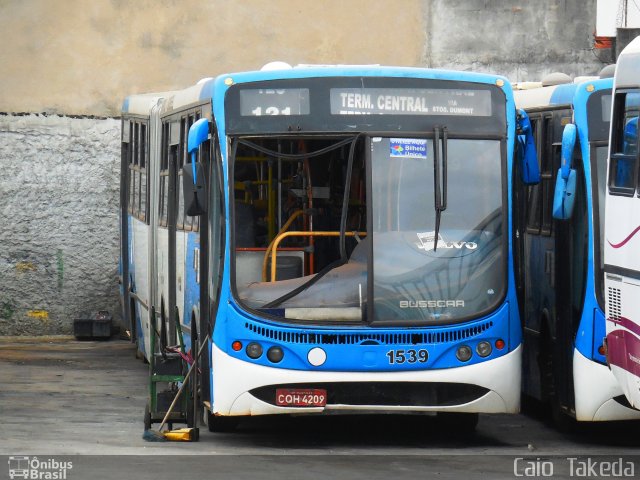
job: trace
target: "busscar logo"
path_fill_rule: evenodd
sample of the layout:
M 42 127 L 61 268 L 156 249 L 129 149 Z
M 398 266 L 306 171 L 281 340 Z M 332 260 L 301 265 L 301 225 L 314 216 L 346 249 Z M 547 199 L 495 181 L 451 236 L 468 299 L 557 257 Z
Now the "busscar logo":
M 68 461 L 61 461 L 50 458 L 42 460 L 37 457 L 19 456 L 10 456 L 8 460 L 9 470 L 9 476 L 12 480 L 18 478 L 40 480 L 67 480 L 67 471 L 73 468 L 72 462 Z
M 399 302 L 400 308 L 451 308 L 449 307 L 458 308 L 463 308 L 465 304 L 464 300 L 403 300 Z

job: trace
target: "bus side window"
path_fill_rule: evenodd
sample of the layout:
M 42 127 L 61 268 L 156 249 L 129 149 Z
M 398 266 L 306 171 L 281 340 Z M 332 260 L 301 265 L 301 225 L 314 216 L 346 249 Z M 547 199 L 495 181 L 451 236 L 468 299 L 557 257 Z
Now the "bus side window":
M 128 143 L 126 143 L 129 175 L 128 212 L 132 215 L 146 223 L 148 222 L 147 205 L 148 192 L 146 163 L 148 152 L 146 147 L 147 137 L 147 125 L 141 122 L 130 120 L 128 128 Z
M 184 165 L 191 162 L 190 156 L 188 152 L 187 140 L 190 127 L 201 117 L 201 109 L 194 111 L 190 111 L 182 117 L 180 125 L 180 141 L 179 152 L 177 188 L 178 210 L 178 229 L 189 231 L 199 231 L 199 218 L 196 216 L 189 216 L 185 214 L 184 196 L 182 191 L 183 187 L 183 182 L 182 178 Z M 200 153 L 196 152 L 196 161 Z
M 147 158 L 148 154 L 147 143 L 147 125 L 141 122 L 140 127 L 138 143 L 139 153 L 139 189 L 139 217 L 145 224 L 149 224 L 148 205 L 148 201 L 149 189 L 147 179 Z
M 188 116 L 184 115 L 180 120 L 180 128 L 179 145 L 176 152 L 177 154 L 177 169 L 176 190 L 177 211 L 176 212 L 176 226 L 177 230 L 190 230 L 190 219 L 184 215 L 184 201 L 182 193 L 182 168 L 188 157 L 187 152 L 187 140 L 189 124 L 188 120 Z
M 133 146 L 133 122 L 128 120 L 128 125 L 125 127 L 127 135 L 123 147 L 126 151 L 127 164 L 126 168 L 127 182 L 128 187 L 126 203 L 128 213 L 133 213 L 133 193 L 135 186 L 135 178 L 133 170 L 133 154 L 132 150 Z
M 638 116 L 640 112 L 640 94 L 628 92 L 616 95 L 614 110 L 614 122 L 615 133 L 613 139 L 609 178 L 609 188 L 612 195 L 623 195 L 630 196 L 635 193 L 638 173 Z
M 162 127 L 162 149 L 160 165 L 159 180 L 159 223 L 161 227 L 166 227 L 168 224 L 168 191 L 169 169 L 169 145 L 170 123 L 164 123 Z

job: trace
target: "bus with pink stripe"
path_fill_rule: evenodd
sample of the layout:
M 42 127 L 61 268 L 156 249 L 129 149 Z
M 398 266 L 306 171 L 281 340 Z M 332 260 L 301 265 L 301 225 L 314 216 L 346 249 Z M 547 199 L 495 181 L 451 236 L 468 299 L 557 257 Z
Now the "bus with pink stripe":
M 638 117 L 640 113 L 640 36 L 630 43 L 621 54 L 618 60 L 615 74 L 609 157 L 605 223 L 604 262 L 606 307 L 606 332 L 607 360 L 628 401 L 633 408 L 640 409 L 640 187 L 638 150 Z

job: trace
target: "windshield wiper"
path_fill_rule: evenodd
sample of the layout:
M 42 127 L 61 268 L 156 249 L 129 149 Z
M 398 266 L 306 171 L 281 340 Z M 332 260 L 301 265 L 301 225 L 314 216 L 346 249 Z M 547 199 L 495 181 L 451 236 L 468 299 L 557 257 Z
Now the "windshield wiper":
M 436 217 L 435 220 L 434 243 L 434 252 L 437 248 L 441 218 L 441 214 L 447 207 L 447 165 L 448 161 L 447 152 L 447 146 L 448 140 L 446 127 L 442 127 L 442 166 L 440 160 L 440 127 L 434 127 L 434 205 Z

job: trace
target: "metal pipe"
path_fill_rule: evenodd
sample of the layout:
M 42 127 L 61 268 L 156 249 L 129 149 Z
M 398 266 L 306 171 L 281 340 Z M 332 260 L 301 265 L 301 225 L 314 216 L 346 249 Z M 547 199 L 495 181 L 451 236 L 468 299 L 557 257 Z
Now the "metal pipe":
M 280 242 L 285 238 L 292 236 L 324 237 L 331 237 L 340 236 L 341 232 L 337 231 L 288 231 L 290 232 L 285 232 L 279 235 L 274 239 L 272 248 L 273 256 L 271 266 L 271 282 L 274 282 L 276 278 L 276 265 L 277 249 Z M 366 236 L 367 232 L 344 232 L 345 236 Z
M 268 261 L 275 239 L 273 239 L 268 246 L 263 259 L 262 276 L 262 281 L 267 281 L 267 269 Z M 295 219 L 305 212 L 302 210 L 297 210 L 291 215 L 285 224 L 280 230 L 277 235 L 284 233 L 288 229 Z

